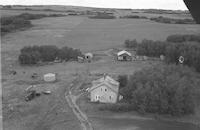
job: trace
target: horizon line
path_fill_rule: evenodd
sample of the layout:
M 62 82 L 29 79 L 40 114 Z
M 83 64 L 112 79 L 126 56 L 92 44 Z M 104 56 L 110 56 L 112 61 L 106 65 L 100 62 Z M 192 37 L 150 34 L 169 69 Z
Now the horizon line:
M 125 8 L 113 7 L 107 8 L 109 7 L 100 7 L 94 6 L 96 7 L 92 6 L 88 6 L 74 5 L 58 5 L 54 4 L 56 5 L 52 4 L 53 5 L 49 4 L 43 4 L 45 5 L 39 4 L 28 5 L 16 4 L 0 4 L 0 6 L 68 6 L 75 7 L 90 8 L 95 8 L 110 9 L 122 9 L 123 10 L 124 9 L 129 10 L 127 9 L 131 10 L 129 9 L 134 10 L 152 10 L 150 9 L 154 10 L 152 9 L 157 10 L 166 10 L 181 11 L 188 11 L 188 9 L 169 9 L 155 8 Z

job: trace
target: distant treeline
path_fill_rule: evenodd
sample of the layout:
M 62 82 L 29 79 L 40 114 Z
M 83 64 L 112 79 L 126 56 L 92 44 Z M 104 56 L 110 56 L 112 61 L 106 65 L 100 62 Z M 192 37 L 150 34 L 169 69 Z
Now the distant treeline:
M 192 19 L 177 19 L 169 18 L 161 16 L 153 18 L 150 18 L 150 20 L 161 23 L 174 24 L 195 24 L 195 21 Z
M 178 60 L 180 56 L 183 56 L 184 58 L 184 65 L 187 65 L 196 69 L 196 71 L 200 72 L 200 43 L 199 38 L 200 36 L 192 35 L 172 35 L 168 37 L 166 41 L 156 41 L 143 39 L 141 43 L 139 43 L 135 40 L 127 40 L 125 41 L 125 45 L 127 48 L 131 48 L 135 49 L 138 55 L 143 55 L 151 57 L 160 57 L 160 55 L 164 55 L 165 57 L 165 61 L 168 63 L 178 63 Z
M 175 35 L 171 35 L 167 37 L 166 41 L 171 42 L 179 43 L 180 42 L 188 42 L 186 41 L 199 42 L 200 44 L 200 35 L 187 35 L 189 34 L 181 35 L 177 34 Z
M 157 65 L 153 67 L 147 68 L 137 72 L 127 78 L 127 76 L 124 76 L 123 80 L 120 80 L 120 84 L 124 85 L 120 87 L 120 92 L 123 96 L 123 100 L 122 103 L 115 104 L 111 105 L 104 105 L 99 109 L 101 110 L 122 111 L 133 111 L 135 110 L 142 113 L 148 112 L 151 113 L 164 114 L 168 114 L 176 116 L 180 116 L 188 114 L 194 113 L 196 104 L 199 102 L 198 98 L 200 95 L 200 90 L 199 86 L 200 80 L 200 74 L 196 73 L 189 68 L 185 66 L 169 65 L 165 65 Z
M 98 13 L 97 15 L 93 16 L 89 16 L 89 18 L 94 19 L 115 19 L 116 17 L 112 15 L 105 13 Z
M 44 14 L 34 14 L 24 13 L 19 15 L 13 16 L 2 17 L 0 18 L 1 22 L 1 35 L 3 35 L 10 32 L 21 29 L 29 28 L 33 26 L 34 25 L 32 25 L 30 20 L 38 19 L 46 17 L 56 17 L 65 16 L 61 14 L 48 14 L 50 15 Z
M 67 46 L 60 48 L 57 47 L 53 45 L 45 45 L 41 46 L 26 46 L 19 51 L 21 52 L 18 59 L 20 63 L 21 64 L 26 65 L 37 64 L 39 62 L 52 62 L 56 60 L 66 61 L 71 60 L 77 60 L 78 55 L 79 56 L 82 56 L 82 54 L 80 50 L 67 47 Z
M 188 11 L 174 10 L 170 10 L 156 9 L 142 9 L 143 11 L 143 13 L 158 14 L 190 14 L 190 12 Z
M 119 18 L 130 19 L 149 19 L 149 20 L 161 23 L 172 24 L 195 24 L 195 21 L 192 19 L 175 19 L 161 16 L 157 17 L 149 18 L 145 16 L 135 15 L 124 15 L 126 16 L 122 16 Z
M 145 16 L 133 15 L 124 15 L 126 16 L 122 16 L 119 18 L 124 18 L 137 19 L 149 19 Z

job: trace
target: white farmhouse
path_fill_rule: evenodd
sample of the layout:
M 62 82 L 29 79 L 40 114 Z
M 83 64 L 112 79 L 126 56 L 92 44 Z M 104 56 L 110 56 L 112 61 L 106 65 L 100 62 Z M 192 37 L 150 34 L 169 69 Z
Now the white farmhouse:
M 121 100 L 122 96 L 119 96 L 119 82 L 116 81 L 110 77 L 106 75 L 104 75 L 104 77 L 100 79 L 96 80 L 92 82 L 92 86 L 89 91 L 90 93 L 90 98 L 91 102 L 95 102 L 110 103 L 116 103 L 118 101 L 119 97 L 120 97 Z

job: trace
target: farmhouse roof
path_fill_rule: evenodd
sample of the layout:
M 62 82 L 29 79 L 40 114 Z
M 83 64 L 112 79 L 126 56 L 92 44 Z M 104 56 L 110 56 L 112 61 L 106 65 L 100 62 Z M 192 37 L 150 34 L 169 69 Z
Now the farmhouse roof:
M 132 56 L 130 55 L 132 54 L 127 51 L 123 50 L 117 53 L 118 57 L 119 56 L 123 54 L 128 54 L 126 55 Z
M 107 75 L 103 75 L 105 76 L 101 78 L 92 82 L 95 84 L 102 83 L 103 82 L 107 82 L 111 84 L 111 85 L 115 85 L 118 86 L 119 84 L 120 83 L 109 76 Z
M 103 85 L 105 85 L 113 91 L 113 92 L 118 93 L 119 86 L 119 82 L 116 81 L 112 78 L 108 76 L 104 76 L 106 77 L 103 77 L 99 79 L 92 82 L 93 84 L 94 85 L 90 88 L 89 92 L 90 90 L 90 92 L 99 87 Z

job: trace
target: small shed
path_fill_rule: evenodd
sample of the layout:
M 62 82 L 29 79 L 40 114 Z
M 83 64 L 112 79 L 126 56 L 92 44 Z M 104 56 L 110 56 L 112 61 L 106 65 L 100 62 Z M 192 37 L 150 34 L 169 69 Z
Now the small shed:
M 49 82 L 54 82 L 56 79 L 56 74 L 52 73 L 47 73 L 49 74 L 45 74 L 44 77 L 44 81 Z
M 117 59 L 120 61 L 131 61 L 132 60 L 132 56 L 130 52 L 124 50 L 117 53 Z

